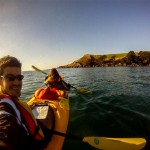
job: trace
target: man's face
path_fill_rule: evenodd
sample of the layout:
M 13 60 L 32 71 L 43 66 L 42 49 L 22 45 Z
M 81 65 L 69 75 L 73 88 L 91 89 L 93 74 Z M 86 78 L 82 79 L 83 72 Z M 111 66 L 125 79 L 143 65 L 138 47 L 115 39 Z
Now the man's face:
M 21 93 L 22 84 L 22 80 L 19 79 L 20 75 L 21 75 L 21 69 L 18 67 L 6 67 L 4 70 L 2 77 L 0 77 L 1 92 L 4 94 L 7 94 L 14 97 L 20 97 Z M 14 77 L 18 77 L 18 78 L 14 78 Z

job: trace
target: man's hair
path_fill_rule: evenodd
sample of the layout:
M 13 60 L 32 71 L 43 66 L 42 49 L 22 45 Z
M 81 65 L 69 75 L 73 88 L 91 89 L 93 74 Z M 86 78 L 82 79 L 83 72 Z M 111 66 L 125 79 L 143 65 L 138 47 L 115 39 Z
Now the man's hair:
M 9 55 L 5 56 L 1 58 L 0 59 L 0 75 L 2 75 L 5 68 L 8 67 L 17 67 L 21 68 L 22 65 L 20 61 L 16 58 Z

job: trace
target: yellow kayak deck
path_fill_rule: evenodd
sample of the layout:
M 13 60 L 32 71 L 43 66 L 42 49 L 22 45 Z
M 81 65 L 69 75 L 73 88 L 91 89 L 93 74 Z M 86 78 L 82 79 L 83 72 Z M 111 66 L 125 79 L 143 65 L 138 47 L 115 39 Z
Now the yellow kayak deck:
M 36 104 L 41 104 L 48 103 L 51 107 L 53 110 L 55 118 L 55 124 L 54 131 L 57 131 L 62 133 L 66 133 L 68 125 L 69 119 L 69 114 L 70 110 L 69 103 L 69 98 L 58 97 L 60 98 L 57 100 L 49 100 L 45 99 L 41 100 L 42 99 L 37 99 L 34 97 L 32 98 L 27 102 L 30 107 L 31 107 Z M 48 144 L 47 148 L 44 150 L 60 150 L 62 149 L 65 138 L 66 137 L 64 137 L 57 135 L 53 134 L 51 139 Z

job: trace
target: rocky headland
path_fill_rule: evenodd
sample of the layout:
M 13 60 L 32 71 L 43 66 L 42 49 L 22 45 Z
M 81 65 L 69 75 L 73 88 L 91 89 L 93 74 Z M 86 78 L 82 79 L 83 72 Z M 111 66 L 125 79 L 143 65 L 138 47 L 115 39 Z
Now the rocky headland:
M 63 66 L 59 66 L 59 68 L 73 68 L 90 67 L 103 67 L 114 66 L 112 67 L 119 66 L 150 66 L 150 51 L 143 51 L 137 52 L 131 51 L 128 53 L 113 54 L 101 55 L 85 54 L 84 56 L 77 60 L 69 64 Z

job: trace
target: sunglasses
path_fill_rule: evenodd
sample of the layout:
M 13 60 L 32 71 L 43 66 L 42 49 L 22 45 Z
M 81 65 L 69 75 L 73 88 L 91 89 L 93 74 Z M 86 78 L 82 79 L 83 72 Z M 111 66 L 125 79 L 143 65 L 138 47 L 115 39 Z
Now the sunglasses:
M 8 74 L 4 76 L 0 76 L 0 77 L 5 78 L 9 81 L 15 81 L 16 78 L 18 81 L 23 81 L 21 80 L 25 77 L 22 75 L 18 75 L 16 76 L 12 74 Z

